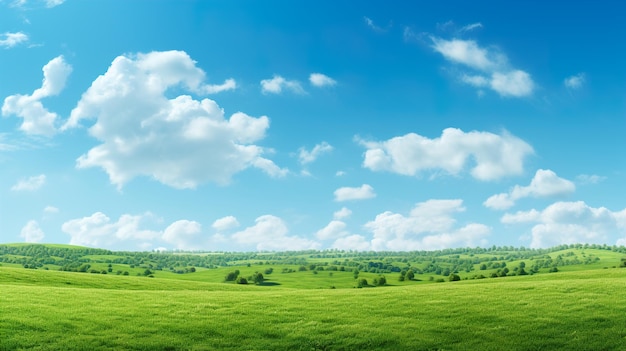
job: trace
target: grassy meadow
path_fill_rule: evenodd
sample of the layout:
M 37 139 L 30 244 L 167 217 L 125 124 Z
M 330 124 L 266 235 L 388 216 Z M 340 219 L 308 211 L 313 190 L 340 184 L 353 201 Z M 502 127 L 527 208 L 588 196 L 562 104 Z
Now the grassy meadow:
M 176 274 L 161 270 L 152 277 L 128 275 L 76 273 L 49 269 L 30 269 L 3 263 L 0 267 L 0 350 L 368 350 L 622 350 L 626 348 L 626 270 L 618 267 L 621 252 L 597 252 L 602 258 L 587 265 L 568 265 L 556 273 L 541 273 L 489 279 L 466 279 L 436 283 L 427 279 L 399 282 L 395 274 L 386 273 L 389 285 L 357 289 L 352 272 L 310 272 L 279 273 L 292 266 L 273 265 L 275 272 L 268 276 L 267 285 L 224 283 L 224 273 L 238 267 L 244 275 L 258 267 L 244 260 L 237 266 L 200 269 L 192 274 Z

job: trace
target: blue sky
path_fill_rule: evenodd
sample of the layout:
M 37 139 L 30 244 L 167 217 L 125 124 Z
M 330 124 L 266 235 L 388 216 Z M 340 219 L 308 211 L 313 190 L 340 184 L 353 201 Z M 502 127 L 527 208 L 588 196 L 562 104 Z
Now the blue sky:
M 556 2 L 393 2 L 281 2 L 8 0 L 0 4 L 0 241 L 65 243 L 122 250 L 182 249 L 239 251 L 320 249 L 371 250 L 425 250 L 496 245 L 542 247 L 573 243 L 626 244 L 626 24 L 626 9 L 618 2 L 576 1 L 564 6 Z

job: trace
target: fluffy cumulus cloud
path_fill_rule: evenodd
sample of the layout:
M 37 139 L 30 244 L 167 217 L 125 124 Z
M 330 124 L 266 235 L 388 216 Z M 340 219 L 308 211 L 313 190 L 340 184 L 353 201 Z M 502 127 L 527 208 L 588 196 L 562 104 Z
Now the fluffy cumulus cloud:
M 292 251 L 312 249 L 320 249 L 319 243 L 311 240 L 296 236 L 289 236 L 287 227 L 285 223 L 281 218 L 271 215 L 264 215 L 257 218 L 254 225 L 246 228 L 244 230 L 234 233 L 231 237 L 236 243 L 247 246 L 252 246 L 261 251 Z
M 227 216 L 216 220 L 214 222 L 212 225 L 213 228 L 219 232 L 221 232 L 229 230 L 238 227 L 240 225 L 236 217 L 232 216 Z
M 232 87 L 228 80 L 219 86 L 204 84 L 205 74 L 184 51 L 167 51 L 116 57 L 105 73 L 97 78 L 82 96 L 63 129 L 78 127 L 84 120 L 95 119 L 95 123 L 89 128 L 89 134 L 102 142 L 77 159 L 77 168 L 100 167 L 107 172 L 112 183 L 121 187 L 136 176 L 149 176 L 164 184 L 177 188 L 193 188 L 204 182 L 228 183 L 234 174 L 250 167 L 258 168 L 272 176 L 282 176 L 287 173 L 263 156 L 264 148 L 254 144 L 263 139 L 269 126 L 269 119 L 265 116 L 257 118 L 238 112 L 225 119 L 223 111 L 216 102 L 207 98 L 198 101 L 189 95 L 181 95 L 171 98 L 166 95 L 176 88 L 199 94 L 206 94 Z
M 340 202 L 354 200 L 361 200 L 370 199 L 376 197 L 373 187 L 368 184 L 364 184 L 359 187 L 343 187 L 338 189 L 334 191 L 335 201 Z
M 20 236 L 23 238 L 25 242 L 32 243 L 38 243 L 43 240 L 45 236 L 43 231 L 41 230 L 37 221 L 31 220 L 21 229 Z
M 45 174 L 41 174 L 41 175 L 29 177 L 29 178 L 19 180 L 16 184 L 11 187 L 11 191 L 34 191 L 39 189 L 45 184 L 46 178 Z
M 374 220 L 365 224 L 365 228 L 373 233 L 371 244 L 372 250 L 390 250 L 394 251 L 413 250 L 433 250 L 453 247 L 485 245 L 487 236 L 491 233 L 491 229 L 483 224 L 471 223 L 459 228 L 455 227 L 456 221 L 453 214 L 465 211 L 461 199 L 451 200 L 430 200 L 417 204 L 410 212 L 408 216 L 387 211 L 376 216 Z
M 532 238 L 530 246 L 534 248 L 549 247 L 562 244 L 587 243 L 605 243 L 615 239 L 617 245 L 626 245 L 626 209 L 616 212 L 603 207 L 595 208 L 588 205 L 582 201 L 576 202 L 557 202 L 540 211 L 534 209 L 527 211 L 521 211 L 511 214 L 505 214 L 501 219 L 502 223 L 508 224 L 533 223 L 531 231 Z M 615 234 L 623 237 L 616 240 Z
M 0 35 L 0 47 L 11 48 L 28 41 L 28 35 L 22 32 L 6 32 Z
M 195 221 L 183 220 L 178 220 L 167 227 L 163 232 L 162 239 L 166 242 L 174 245 L 177 249 L 190 250 L 197 249 L 200 245 L 201 247 L 202 237 L 201 238 L 202 230 L 201 224 Z
M 117 243 L 127 241 L 150 242 L 161 237 L 161 232 L 147 229 L 140 229 L 145 222 L 152 220 L 152 214 L 136 215 L 123 214 L 117 221 L 113 221 L 102 212 L 96 212 L 90 216 L 76 219 L 70 220 L 62 224 L 61 230 L 70 236 L 70 244 L 75 245 L 98 247 L 109 247 Z
M 337 82 L 333 79 L 332 78 L 320 73 L 313 73 L 309 75 L 309 80 L 312 85 L 316 87 L 320 87 L 333 86 L 337 84 Z
M 501 96 L 508 97 L 522 97 L 532 95 L 535 85 L 530 75 L 525 71 L 511 67 L 506 56 L 496 49 L 482 47 L 472 40 L 454 39 L 448 40 L 431 36 L 433 50 L 441 54 L 446 60 L 465 67 L 470 70 L 461 74 L 460 80 L 465 83 L 481 89 L 490 88 Z M 483 26 L 478 23 L 467 27 L 466 31 Z
M 345 222 L 338 220 L 332 220 L 328 225 L 316 232 L 316 237 L 320 240 L 325 240 L 334 239 L 342 237 L 349 235 L 349 232 L 345 230 L 347 226 Z
M 57 95 L 64 89 L 67 78 L 72 70 L 71 66 L 65 62 L 63 56 L 58 56 L 47 63 L 43 68 L 43 80 L 42 87 L 36 90 L 30 95 L 24 95 L 18 94 L 9 96 L 5 98 L 2 108 L 2 116 L 15 115 L 23 119 L 20 129 L 28 134 L 36 135 L 51 136 L 56 133 L 56 123 L 59 117 L 56 113 L 51 112 L 46 109 L 41 102 L 41 99 Z
M 301 85 L 299 81 L 293 80 L 288 80 L 279 75 L 275 75 L 270 79 L 266 79 L 261 81 L 260 83 L 263 94 L 279 94 L 283 92 L 283 90 L 288 90 L 294 93 L 301 94 L 305 92 Z
M 362 235 L 355 234 L 344 237 L 339 238 L 332 244 L 331 248 L 335 249 L 344 250 L 369 251 L 371 248 L 371 243 Z
M 351 216 L 352 212 L 351 210 L 345 207 L 343 207 L 339 210 L 334 212 L 333 217 L 334 219 L 339 220 L 347 218 Z
M 299 151 L 298 158 L 301 164 L 306 164 L 314 162 L 321 154 L 327 153 L 333 150 L 333 147 L 325 141 L 321 143 L 316 145 L 315 145 L 313 149 L 309 151 L 304 148 L 300 148 Z
M 579 74 L 572 76 L 566 78 L 563 82 L 566 88 L 573 90 L 579 89 L 584 85 L 585 81 L 585 74 L 583 73 L 579 73 Z
M 499 135 L 487 132 L 472 131 L 467 133 L 455 128 L 448 128 L 443 131 L 441 137 L 432 139 L 413 133 L 393 138 L 386 141 L 359 141 L 367 150 L 364 157 L 363 166 L 373 171 L 388 171 L 404 175 L 415 176 L 424 171 L 444 172 L 448 174 L 456 175 L 465 169 L 468 160 L 474 161 L 470 173 L 474 178 L 485 181 L 495 180 L 506 176 L 517 175 L 523 172 L 525 158 L 533 153 L 533 148 L 522 140 L 506 132 Z
M 558 177 L 555 172 L 548 170 L 538 169 L 529 186 L 521 186 L 517 185 L 511 189 L 509 193 L 503 193 L 494 195 L 490 197 L 483 203 L 486 207 L 494 209 L 503 210 L 507 209 L 513 206 L 518 199 L 529 197 L 556 197 L 565 196 L 573 193 L 576 188 L 574 183 L 568 180 Z

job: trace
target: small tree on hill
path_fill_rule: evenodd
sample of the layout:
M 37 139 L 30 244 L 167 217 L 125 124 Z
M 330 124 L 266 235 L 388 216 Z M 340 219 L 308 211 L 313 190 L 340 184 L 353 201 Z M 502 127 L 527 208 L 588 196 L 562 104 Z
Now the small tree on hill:
M 461 279 L 459 275 L 454 273 L 453 273 L 449 275 L 449 281 L 460 281 Z
M 241 276 L 240 276 L 236 278 L 236 283 L 239 284 L 248 284 L 248 283 L 247 279 Z
M 406 274 L 406 276 L 405 276 L 407 280 L 413 280 L 415 275 L 412 269 L 409 269 Z
M 262 273 L 258 272 L 257 272 L 253 274 L 250 280 L 256 284 L 258 285 L 263 283 L 264 281 L 264 277 Z

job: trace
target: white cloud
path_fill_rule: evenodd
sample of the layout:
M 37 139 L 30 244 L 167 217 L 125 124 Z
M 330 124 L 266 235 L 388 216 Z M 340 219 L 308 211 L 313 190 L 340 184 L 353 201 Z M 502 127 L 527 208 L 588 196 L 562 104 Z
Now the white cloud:
M 335 212 L 334 211 L 333 217 L 334 219 L 339 220 L 347 218 L 351 216 L 352 212 L 351 210 L 345 207 L 342 207 L 341 209 Z
M 335 176 L 339 177 L 343 176 L 347 174 L 345 171 L 340 170 L 336 172 L 335 175 Z
M 483 27 L 482 23 L 478 22 L 477 23 L 473 23 L 462 27 L 459 29 L 459 32 L 466 32 L 474 30 Z
M 343 187 L 338 189 L 334 191 L 335 201 L 340 202 L 352 200 L 361 200 L 368 199 L 376 197 L 373 187 L 367 184 L 363 184 L 362 186 L 358 187 Z
M 200 237 L 202 230 L 200 223 L 195 221 L 183 220 L 178 220 L 167 227 L 164 232 L 162 238 L 164 241 L 174 245 L 177 249 L 190 250 L 197 249 L 202 246 L 202 238 Z
M 24 238 L 24 241 L 30 243 L 38 243 L 42 241 L 45 237 L 44 233 L 40 228 L 37 222 L 33 220 L 31 220 L 22 228 L 20 233 L 20 237 Z
M 66 1 L 64 0 L 15 0 L 11 2 L 9 6 L 16 8 L 20 8 L 24 9 L 28 3 L 35 3 L 35 7 L 39 7 L 42 3 L 45 7 L 50 8 L 52 8 L 60 5 L 64 3 Z
M 299 160 L 301 164 L 307 164 L 315 161 L 321 154 L 330 152 L 334 149 L 331 145 L 324 141 L 322 143 L 315 145 L 313 149 L 309 151 L 304 148 L 303 147 L 299 149 Z
M 435 37 L 431 37 L 433 44 L 432 48 L 437 52 L 443 55 L 448 61 L 465 66 L 473 70 L 472 74 L 464 73 L 460 75 L 460 81 L 478 88 L 489 87 L 503 97 L 522 97 L 531 95 L 534 91 L 535 85 L 531 77 L 527 72 L 517 69 L 511 68 L 505 55 L 492 48 L 484 48 L 479 46 L 475 41 L 458 39 L 447 40 Z M 483 26 L 479 23 L 461 28 L 469 30 Z M 480 71 L 480 75 L 475 73 Z
M 502 65 L 505 57 L 495 52 L 491 52 L 486 49 L 479 47 L 475 41 L 471 40 L 466 40 L 456 39 L 448 40 L 432 37 L 433 44 L 433 49 L 443 55 L 447 60 L 468 66 L 471 68 L 482 71 L 492 71 L 498 66 Z
M 563 82 L 566 88 L 574 90 L 580 88 L 584 85 L 585 81 L 585 74 L 583 73 L 579 73 L 579 74 L 572 76 L 566 78 Z
M 608 178 L 604 176 L 594 175 L 581 174 L 576 177 L 577 182 L 580 184 L 596 184 L 603 181 L 607 179 Z
M 463 171 L 469 159 L 475 163 L 469 172 L 474 178 L 485 181 L 494 180 L 507 176 L 522 174 L 524 166 L 524 159 L 533 152 L 533 148 L 522 140 L 506 132 L 500 135 L 487 132 L 474 131 L 466 133 L 459 129 L 449 128 L 443 131 L 441 137 L 432 139 L 413 133 L 408 134 L 380 142 L 374 142 L 359 140 L 361 144 L 367 148 L 364 158 L 363 166 L 373 171 L 388 171 L 404 175 L 414 176 L 424 171 L 437 171 L 441 170 L 449 174 L 455 175 Z
M 0 36 L 0 47 L 11 48 L 28 41 L 28 35 L 22 32 L 16 32 L 12 33 L 10 32 L 6 32 Z
M 345 230 L 347 226 L 345 222 L 338 220 L 332 220 L 327 226 L 317 231 L 316 236 L 319 240 L 325 240 L 334 239 L 342 237 L 349 235 L 349 232 Z
M 45 184 L 46 178 L 45 174 L 41 174 L 41 175 L 29 177 L 29 178 L 20 180 L 14 185 L 11 188 L 12 191 L 34 191 L 39 189 Z
M 317 87 L 333 86 L 337 84 L 337 82 L 333 79 L 323 74 L 319 73 L 313 73 L 309 75 L 309 80 L 311 84 Z
M 506 96 L 521 97 L 531 95 L 534 89 L 534 84 L 529 74 L 520 70 L 514 70 L 504 73 L 496 72 L 492 74 L 490 85 L 490 87 L 502 96 Z
M 46 206 L 44 209 L 44 213 L 49 214 L 55 214 L 59 212 L 60 211 L 57 207 L 51 206 Z
M 152 215 L 148 213 L 143 215 L 135 215 L 123 214 L 116 222 L 112 222 L 110 218 L 101 212 L 96 212 L 90 216 L 76 219 L 69 220 L 62 224 L 61 230 L 70 236 L 70 244 L 75 245 L 81 245 L 95 247 L 107 247 L 120 242 L 129 241 L 148 241 L 156 239 L 161 236 L 161 232 L 139 228 L 146 221 L 152 219 Z
M 221 232 L 238 227 L 240 225 L 236 217 L 232 216 L 228 216 L 215 220 L 212 226 L 213 228 L 219 232 Z
M 371 250 L 371 245 L 369 241 L 365 237 L 361 235 L 354 234 L 346 237 L 339 238 L 332 244 L 331 248 L 341 250 L 350 250 L 363 251 L 367 251 Z
M 107 172 L 112 183 L 120 187 L 137 176 L 149 176 L 164 184 L 177 188 L 194 188 L 199 184 L 207 182 L 228 183 L 233 175 L 250 167 L 256 167 L 273 176 L 282 176 L 287 173 L 269 160 L 261 157 L 265 150 L 254 143 L 264 138 L 269 125 L 269 119 L 265 116 L 255 118 L 238 111 L 226 120 L 223 111 L 214 100 L 207 99 L 197 100 L 186 94 L 170 99 L 165 95 L 171 88 L 178 87 L 199 94 L 205 93 L 213 88 L 203 83 L 205 74 L 184 51 L 168 51 L 117 57 L 105 73 L 97 78 L 82 96 L 63 129 L 77 127 L 82 120 L 95 118 L 96 122 L 89 128 L 89 134 L 102 142 L 77 159 L 77 168 L 100 167 Z
M 618 212 L 614 212 L 604 207 L 594 208 L 581 201 L 576 202 L 557 202 L 540 211 L 533 209 L 529 211 L 520 211 L 514 214 L 506 214 L 500 219 L 505 224 L 528 223 L 535 223 L 531 231 L 532 235 L 531 248 L 549 247 L 562 244 L 585 243 L 605 243 L 615 234 L 626 236 L 626 209 Z M 626 243 L 626 238 L 617 239 L 617 246 Z
M 64 0 L 45 0 L 47 8 L 51 8 L 62 4 L 66 1 Z
M 556 197 L 565 196 L 573 193 L 576 188 L 574 183 L 568 180 L 558 177 L 555 172 L 548 170 L 538 169 L 529 186 L 521 186 L 517 185 L 511 189 L 510 193 L 503 193 L 491 196 L 483 204 L 488 208 L 504 210 L 514 206 L 516 200 L 528 197 Z
M 233 90 L 237 88 L 237 85 L 235 80 L 231 78 L 227 79 L 224 83 L 215 85 L 205 85 L 201 91 L 207 94 L 212 94 L 219 93 L 224 91 Z
M 373 20 L 368 17 L 365 16 L 363 17 L 364 21 L 368 27 L 375 31 L 380 32 L 384 31 L 384 29 L 376 25 Z
M 390 250 L 394 251 L 419 250 L 431 250 L 462 246 L 486 245 L 485 237 L 491 233 L 491 229 L 483 224 L 471 223 L 459 228 L 454 228 L 456 221 L 453 216 L 456 213 L 465 211 L 460 199 L 452 200 L 429 200 L 416 205 L 407 216 L 387 211 L 376 216 L 374 220 L 367 223 L 363 226 L 374 234 L 371 244 L 372 250 Z
M 266 250 L 273 251 L 292 251 L 312 249 L 317 249 L 321 246 L 317 242 L 296 236 L 288 236 L 288 230 L 286 225 L 283 220 L 278 217 L 270 215 L 265 215 L 257 218 L 254 225 L 232 235 L 232 238 L 238 243 L 244 245 L 254 245 L 256 249 L 262 251 Z
M 55 123 L 59 116 L 55 113 L 48 111 L 41 102 L 41 99 L 52 96 L 58 95 L 63 89 L 67 79 L 72 70 L 71 66 L 65 62 L 63 56 L 58 56 L 47 63 L 43 68 L 44 77 L 42 87 L 34 91 L 32 95 L 24 95 L 18 94 L 9 96 L 5 98 L 2 108 L 2 116 L 16 115 L 24 119 L 19 129 L 28 134 L 50 136 L 56 133 Z
M 298 81 L 292 80 L 287 80 L 281 76 L 277 75 L 274 75 L 273 78 L 269 79 L 262 80 L 260 83 L 264 94 L 272 93 L 273 94 L 278 94 L 282 93 L 283 89 L 291 91 L 298 94 L 304 94 L 305 92 Z

